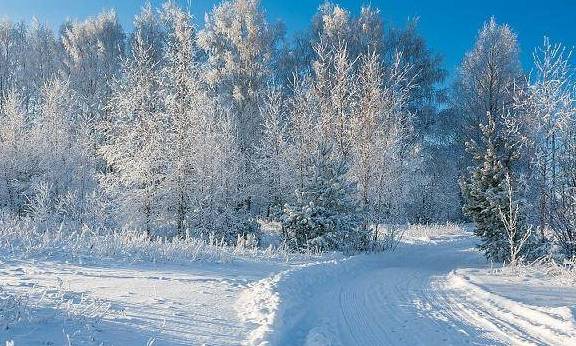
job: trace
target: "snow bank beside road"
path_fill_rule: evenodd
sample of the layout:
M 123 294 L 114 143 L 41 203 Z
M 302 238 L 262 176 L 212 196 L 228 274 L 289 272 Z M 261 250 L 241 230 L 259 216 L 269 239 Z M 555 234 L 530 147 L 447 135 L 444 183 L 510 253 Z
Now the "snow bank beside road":
M 220 264 L 211 264 L 198 262 L 185 265 L 155 264 L 79 264 L 54 261 L 0 260 L 0 295 L 0 346 L 7 340 L 13 340 L 15 345 L 68 344 L 68 337 L 73 345 L 145 345 L 152 342 L 157 345 L 236 345 L 246 338 L 251 329 L 242 324 L 235 311 L 234 305 L 240 292 L 251 282 L 259 280 L 287 267 L 274 263 L 241 262 Z M 3 329 L 4 300 L 12 297 L 22 297 L 23 304 L 9 305 L 11 318 L 8 329 Z M 26 317 L 18 319 L 18 315 Z
M 498 275 L 487 269 L 462 269 L 452 272 L 447 279 L 447 288 L 453 290 L 452 302 L 460 307 L 459 314 L 471 324 L 490 330 L 496 338 L 506 342 L 529 344 L 572 345 L 576 339 L 576 325 L 573 312 L 576 301 L 576 288 L 572 287 L 559 288 L 555 289 L 540 279 L 524 277 L 513 277 Z M 544 289 L 546 294 L 542 296 Z
M 300 325 L 305 323 L 307 316 L 307 305 L 317 295 L 324 293 L 323 291 L 334 286 L 338 278 L 347 275 L 363 264 L 362 259 L 367 256 L 359 256 L 350 258 L 300 265 L 254 283 L 247 289 L 242 292 L 237 304 L 237 310 L 243 321 L 253 325 L 254 329 L 250 334 L 246 344 L 251 345 L 272 345 L 281 344 L 288 338 L 295 338 L 306 331 L 298 329 Z

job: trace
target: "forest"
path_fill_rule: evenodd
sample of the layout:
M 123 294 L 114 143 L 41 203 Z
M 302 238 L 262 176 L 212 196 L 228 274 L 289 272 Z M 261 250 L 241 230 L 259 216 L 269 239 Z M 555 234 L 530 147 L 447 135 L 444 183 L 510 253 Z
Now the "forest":
M 64 22 L 57 32 L 37 18 L 30 23 L 0 19 L 0 223 L 3 228 L 25 225 L 41 238 L 55 230 L 96 234 L 136 232 L 153 241 L 204 241 L 229 246 L 241 244 L 258 247 L 265 236 L 261 221 L 278 222 L 281 244 L 294 252 L 340 251 L 346 253 L 382 250 L 389 235 L 380 233 L 378 224 L 474 223 L 480 249 L 490 261 L 512 263 L 544 257 L 573 258 L 576 254 L 576 88 L 571 50 L 544 36 L 540 47 L 522 47 L 533 52 L 533 65 L 522 67 L 518 39 L 512 27 L 488 17 L 452 77 L 443 67 L 441 53 L 433 51 L 419 32 L 417 19 L 398 27 L 386 22 L 377 8 L 363 6 L 358 13 L 327 2 L 318 9 L 306 31 L 289 35 L 282 22 L 271 22 L 258 0 L 229 0 L 215 6 L 202 21 L 171 1 L 158 8 L 146 4 L 134 19 L 131 33 L 123 29 L 114 10 L 84 20 Z

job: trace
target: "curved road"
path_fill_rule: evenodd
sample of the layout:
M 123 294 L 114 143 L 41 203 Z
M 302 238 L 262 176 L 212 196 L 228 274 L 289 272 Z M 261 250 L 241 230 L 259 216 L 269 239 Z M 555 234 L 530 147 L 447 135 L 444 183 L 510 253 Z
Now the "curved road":
M 476 287 L 448 287 L 453 269 L 469 267 L 486 267 L 486 262 L 474 248 L 474 240 L 469 234 L 463 234 L 418 244 L 404 244 L 393 254 L 367 256 L 361 259 L 363 265 L 354 267 L 323 287 L 315 289 L 314 294 L 303 307 L 307 311 L 290 331 L 283 334 L 280 344 L 329 345 L 454 345 L 544 344 L 569 345 L 576 337 L 573 318 L 558 321 L 554 315 L 499 297 Z

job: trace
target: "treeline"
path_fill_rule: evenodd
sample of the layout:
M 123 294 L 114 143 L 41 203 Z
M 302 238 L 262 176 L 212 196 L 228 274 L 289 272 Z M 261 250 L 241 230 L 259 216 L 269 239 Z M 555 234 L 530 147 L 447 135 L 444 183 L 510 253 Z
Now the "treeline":
M 558 106 L 547 107 L 563 91 L 563 105 L 572 107 L 573 86 L 566 57 L 556 46 L 546 45 L 536 66 L 540 73 L 535 81 L 526 78 L 519 63 L 517 39 L 510 28 L 488 21 L 480 33 L 474 49 L 465 56 L 453 88 L 443 89 L 446 76 L 440 57 L 428 48 L 414 21 L 399 29 L 384 22 L 377 8 L 363 7 L 357 16 L 334 4 L 322 4 L 307 31 L 287 38 L 282 23 L 269 23 L 257 0 L 236 0 L 220 3 L 208 14 L 201 28 L 187 11 L 170 2 L 157 9 L 147 4 L 134 19 L 132 33 L 125 33 L 114 12 L 105 12 L 89 20 L 65 22 L 57 34 L 37 20 L 30 24 L 0 21 L 0 204 L 5 218 L 33 218 L 41 229 L 60 224 L 74 229 L 84 225 L 96 230 L 138 229 L 151 235 L 211 236 L 231 244 L 241 238 L 258 239 L 260 217 L 281 221 L 284 240 L 294 249 L 369 249 L 378 237 L 371 226 L 379 223 L 434 222 L 463 219 L 462 210 L 475 221 L 489 256 L 504 260 L 510 253 L 502 213 L 521 204 L 522 229 L 537 221 L 528 215 L 537 215 L 541 238 L 530 237 L 531 248 L 540 247 L 547 231 L 560 217 L 552 212 L 565 205 L 562 217 L 569 218 L 567 189 L 568 153 L 566 117 L 556 122 Z M 506 204 L 508 179 L 514 191 L 512 204 Z M 469 155 L 464 151 L 463 142 L 469 141 Z M 548 83 L 563 76 L 564 83 Z M 549 129 L 558 129 L 551 140 Z
M 258 234 L 257 217 L 283 220 L 285 238 L 295 248 L 341 248 L 357 242 L 367 246 L 371 237 L 368 225 L 380 222 L 430 221 L 458 217 L 458 198 L 454 185 L 432 158 L 445 150 L 442 139 L 429 141 L 443 92 L 438 86 L 445 76 L 438 57 L 428 49 L 412 21 L 404 30 L 385 25 L 377 9 L 365 7 L 356 18 L 340 7 L 328 3 L 320 7 L 309 30 L 288 40 L 280 23 L 269 23 L 256 0 L 235 0 L 215 6 L 200 29 L 188 12 L 169 2 L 157 10 L 148 5 L 135 17 L 132 34 L 125 34 L 113 11 L 79 22 L 66 22 L 57 34 L 36 20 L 30 26 L 5 20 L 0 27 L 1 159 L 0 200 L 6 215 L 35 218 L 41 226 L 61 223 L 110 229 L 133 228 L 153 234 L 173 234 L 181 237 L 210 234 L 234 243 L 239 235 Z

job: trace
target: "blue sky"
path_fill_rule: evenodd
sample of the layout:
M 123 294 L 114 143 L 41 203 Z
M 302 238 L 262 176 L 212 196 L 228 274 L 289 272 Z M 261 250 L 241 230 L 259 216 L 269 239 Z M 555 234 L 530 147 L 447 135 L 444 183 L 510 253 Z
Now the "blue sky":
M 356 13 L 362 4 L 369 4 L 380 9 L 385 19 L 400 26 L 410 17 L 420 17 L 420 30 L 431 48 L 443 56 L 445 67 L 452 73 L 466 51 L 472 46 L 474 38 L 483 21 L 494 14 L 498 22 L 509 23 L 519 36 L 523 62 L 528 68 L 533 48 L 541 43 L 544 35 L 548 36 L 554 41 L 560 41 L 571 47 L 576 45 L 576 0 L 482 0 L 476 1 L 454 0 L 371 0 L 367 1 L 341 0 L 335 2 Z M 83 18 L 94 15 L 103 9 L 116 9 L 126 30 L 130 30 L 133 17 L 146 0 L 0 0 L 0 16 L 29 20 L 34 16 L 56 27 L 66 18 Z M 303 30 L 307 27 L 312 16 L 323 0 L 262 0 L 262 4 L 271 20 L 283 20 L 290 33 Z M 218 0 L 178 0 L 183 5 L 191 3 L 192 11 L 201 24 L 205 12 L 211 9 Z M 163 0 L 153 0 L 152 4 L 159 4 Z

